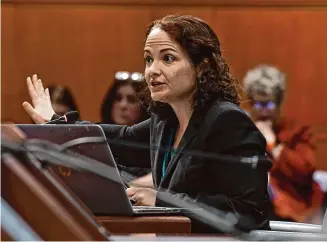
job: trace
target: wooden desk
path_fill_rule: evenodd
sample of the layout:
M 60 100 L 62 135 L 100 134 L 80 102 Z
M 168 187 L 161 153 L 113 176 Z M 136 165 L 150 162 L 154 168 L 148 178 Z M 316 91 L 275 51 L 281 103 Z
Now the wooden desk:
M 104 227 L 109 231 L 114 234 L 120 234 L 143 233 L 170 234 L 190 234 L 191 230 L 191 222 L 189 218 L 181 216 L 138 216 L 130 217 L 108 216 L 97 216 L 96 219 L 103 224 Z
M 1 182 L 2 180 L 1 189 L 2 187 L 1 195 L 4 199 L 42 239 L 54 241 L 73 241 L 89 241 L 93 240 L 92 234 L 88 232 L 70 212 L 68 209 L 61 204 L 58 198 L 31 173 L 23 165 L 17 158 L 7 153 L 1 155 Z

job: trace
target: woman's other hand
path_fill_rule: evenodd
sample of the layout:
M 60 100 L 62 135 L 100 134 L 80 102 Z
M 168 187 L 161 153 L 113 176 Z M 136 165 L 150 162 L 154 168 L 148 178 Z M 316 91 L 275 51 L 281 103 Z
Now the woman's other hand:
M 23 107 L 25 110 L 35 123 L 40 124 L 44 123 L 49 121 L 55 113 L 52 107 L 49 91 L 48 89 L 44 89 L 41 79 L 38 79 L 37 75 L 36 74 L 32 76 L 32 80 L 29 76 L 27 79 L 27 83 L 28 91 L 32 101 L 33 107 L 30 103 L 26 102 L 23 103 Z
M 156 190 L 149 188 L 143 188 L 131 187 L 133 188 L 128 188 L 126 191 L 129 198 L 134 200 L 136 206 L 155 206 L 155 204 L 157 192 Z
M 276 136 L 273 130 L 272 126 L 272 122 L 269 120 L 267 121 L 259 121 L 255 122 L 255 123 L 257 127 L 263 135 L 265 138 L 267 142 L 268 148 L 269 146 L 274 147 L 276 140 Z

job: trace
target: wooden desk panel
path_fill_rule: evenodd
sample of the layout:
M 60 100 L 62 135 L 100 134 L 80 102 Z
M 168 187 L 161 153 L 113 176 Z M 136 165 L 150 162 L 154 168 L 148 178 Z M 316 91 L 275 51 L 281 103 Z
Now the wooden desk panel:
M 6 154 L 1 156 L 1 175 L 2 187 L 1 195 L 8 203 L 29 225 L 43 240 L 58 241 L 66 240 L 74 241 L 89 241 L 93 239 L 91 235 L 84 229 L 72 215 L 44 185 L 39 182 L 16 158 L 8 154 Z
M 171 234 L 189 234 L 191 231 L 191 222 L 189 218 L 180 216 L 140 216 L 130 217 L 108 216 L 96 216 L 97 220 L 102 223 L 107 230 L 114 234 L 120 234 L 143 233 Z

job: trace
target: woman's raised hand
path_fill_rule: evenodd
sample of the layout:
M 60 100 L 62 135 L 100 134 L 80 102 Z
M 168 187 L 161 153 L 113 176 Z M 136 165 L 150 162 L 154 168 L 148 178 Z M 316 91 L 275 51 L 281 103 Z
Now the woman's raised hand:
M 23 107 L 25 110 L 35 123 L 39 124 L 44 123 L 49 121 L 55 113 L 53 108 L 52 107 L 49 91 L 48 89 L 44 89 L 41 79 L 38 79 L 37 75 L 36 74 L 32 76 L 32 80 L 29 76 L 27 79 L 27 83 L 28 91 L 32 101 L 33 107 L 30 103 L 26 102 L 23 103 Z

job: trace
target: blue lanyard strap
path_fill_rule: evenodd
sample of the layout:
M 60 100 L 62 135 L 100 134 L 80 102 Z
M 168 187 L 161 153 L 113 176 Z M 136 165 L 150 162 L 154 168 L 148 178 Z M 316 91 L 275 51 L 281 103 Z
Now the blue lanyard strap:
M 162 170 L 162 174 L 161 178 L 163 178 L 165 174 L 166 170 L 167 161 L 169 156 L 169 153 L 171 153 L 171 158 L 173 157 L 174 153 L 175 152 L 171 149 L 173 137 L 174 130 L 172 128 L 171 130 L 168 143 L 168 151 L 165 151 L 164 160 L 163 159 Z

